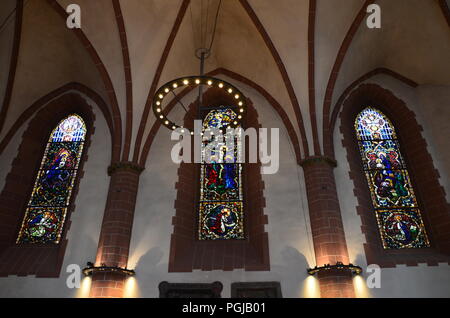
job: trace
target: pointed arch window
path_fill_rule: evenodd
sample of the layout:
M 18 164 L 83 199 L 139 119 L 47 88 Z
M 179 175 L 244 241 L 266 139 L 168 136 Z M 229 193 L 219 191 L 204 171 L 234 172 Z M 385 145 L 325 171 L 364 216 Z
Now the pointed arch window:
M 233 145 L 228 149 L 226 144 L 228 137 L 223 138 L 223 140 L 217 140 L 215 135 L 206 137 L 209 131 L 213 131 L 213 129 L 222 129 L 223 132 L 239 116 L 230 108 L 225 107 L 212 110 L 204 117 L 202 131 L 204 135 L 202 145 L 202 160 L 200 178 L 199 224 L 199 240 L 217 240 L 244 239 L 244 209 L 242 179 L 243 167 L 239 161 L 242 144 L 239 136 L 233 136 Z
M 408 172 L 394 127 L 390 120 L 381 112 L 376 109 L 368 107 L 358 114 L 355 121 L 355 128 L 366 177 L 368 183 L 380 233 L 384 249 L 426 248 L 430 245 Z
M 82 154 L 87 130 L 86 125 L 82 118 L 74 113 L 62 119 L 59 123 L 53 130 L 48 140 L 40 166 L 35 181 L 31 196 L 28 202 L 20 230 L 17 238 L 16 243 L 59 243 L 61 238 L 63 228 L 73 189 L 77 176 L 80 161 Z

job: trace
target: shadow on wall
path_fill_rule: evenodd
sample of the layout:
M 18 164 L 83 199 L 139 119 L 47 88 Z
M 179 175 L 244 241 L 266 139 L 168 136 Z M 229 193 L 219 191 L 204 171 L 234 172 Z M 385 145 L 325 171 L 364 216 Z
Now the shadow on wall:
M 154 295 L 158 284 L 167 273 L 167 264 L 160 263 L 164 255 L 163 251 L 158 247 L 153 247 L 140 257 L 136 265 L 135 270 L 139 276 L 141 281 L 148 283 L 143 284 L 139 287 L 135 285 L 135 288 L 139 288 L 139 292 L 136 293 L 137 296 L 141 295 Z
M 316 278 L 308 275 L 306 270 L 309 266 L 305 256 L 299 252 L 295 247 L 287 246 L 281 252 L 281 265 L 273 264 L 270 272 L 250 272 L 239 270 L 228 272 L 214 271 L 214 277 L 225 285 L 234 282 L 277 281 L 281 283 L 283 297 L 295 298 L 300 297 L 312 298 L 320 296 L 318 284 Z M 167 277 L 167 264 L 162 262 L 164 253 L 160 247 L 153 247 L 143 255 L 138 261 L 135 268 L 136 272 L 139 277 L 139 286 L 137 286 L 137 282 L 133 282 L 133 296 L 158 297 L 157 285 Z M 202 282 L 209 279 L 211 272 L 197 273 L 173 273 L 173 278 L 179 282 Z
M 295 248 L 291 246 L 287 246 L 280 252 L 283 265 L 272 264 L 271 271 L 275 272 L 279 276 L 279 280 L 281 283 L 283 297 L 287 297 L 291 298 L 295 297 L 308 298 L 320 297 L 318 286 L 315 278 L 307 274 L 307 269 L 309 266 L 306 257 Z

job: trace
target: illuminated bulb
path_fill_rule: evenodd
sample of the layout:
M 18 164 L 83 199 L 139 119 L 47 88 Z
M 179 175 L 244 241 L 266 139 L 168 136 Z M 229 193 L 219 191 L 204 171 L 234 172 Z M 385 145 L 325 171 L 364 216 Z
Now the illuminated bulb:
M 165 88 L 164 92 L 165 91 L 167 93 L 170 91 L 169 88 Z
M 244 105 L 243 104 L 243 102 L 241 101 L 237 104 L 240 106 Z
M 159 116 L 161 120 L 162 119 L 165 117 L 162 115 Z
M 181 129 L 181 133 L 184 133 L 186 131 L 183 129 Z
M 236 125 L 237 125 L 237 121 L 234 121 L 233 124 Z
M 156 104 L 157 105 L 159 106 L 161 104 L 160 101 L 157 101 Z
M 230 87 L 228 90 L 229 93 L 232 93 L 233 91 Z
M 240 112 L 243 113 L 244 111 L 243 107 L 242 109 L 241 107 Z
M 164 96 L 161 94 L 159 94 L 159 98 L 162 99 L 163 99 Z
M 175 130 L 176 128 L 176 126 L 172 126 L 172 129 Z
M 175 82 L 173 85 L 174 88 L 177 88 L 178 86 L 177 82 L 176 84 Z
M 210 80 L 206 83 L 211 86 L 213 82 Z
M 189 133 L 192 135 L 194 135 L 194 132 Z
M 235 97 L 235 99 L 239 99 L 240 96 L 237 94 L 233 97 Z
M 198 80 L 197 78 L 195 81 L 196 84 L 199 84 L 200 82 L 199 78 Z
M 165 123 L 167 126 L 169 123 L 169 121 L 166 120 Z
M 159 114 L 161 112 L 161 108 L 157 108 L 156 110 Z
M 242 119 L 242 116 L 240 115 L 239 114 L 238 119 Z
M 223 88 L 224 84 L 223 86 L 223 83 L 221 83 L 217 86 L 219 86 L 219 88 Z
M 184 85 L 188 85 L 189 83 L 189 81 L 188 80 L 184 80 L 183 83 Z

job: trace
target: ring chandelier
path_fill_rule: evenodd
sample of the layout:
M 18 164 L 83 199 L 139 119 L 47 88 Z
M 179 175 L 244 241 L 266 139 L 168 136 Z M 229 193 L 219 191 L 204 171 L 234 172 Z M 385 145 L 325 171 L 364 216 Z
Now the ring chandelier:
M 175 123 L 167 118 L 168 117 L 164 114 L 163 103 L 164 98 L 170 93 L 177 89 L 185 86 L 192 87 L 203 85 L 210 87 L 215 87 L 223 90 L 232 95 L 236 103 L 238 116 L 235 119 L 230 125 L 230 127 L 234 128 L 238 127 L 247 109 L 246 99 L 240 90 L 233 85 L 221 79 L 207 76 L 189 76 L 176 79 L 168 82 L 159 88 L 153 98 L 153 111 L 157 119 L 162 122 L 163 125 L 172 130 L 179 128 L 183 129 L 184 127 Z

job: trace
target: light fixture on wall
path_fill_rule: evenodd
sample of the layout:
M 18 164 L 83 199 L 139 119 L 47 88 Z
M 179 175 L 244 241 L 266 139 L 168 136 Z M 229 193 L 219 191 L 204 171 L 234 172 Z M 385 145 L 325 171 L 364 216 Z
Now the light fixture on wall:
M 135 276 L 135 271 L 131 269 L 124 268 L 115 266 L 108 266 L 102 262 L 101 266 L 96 266 L 91 262 L 87 262 L 87 266 L 83 270 L 83 274 L 86 276 L 91 276 L 95 273 L 113 273 L 122 274 L 126 276 Z
M 167 113 L 163 107 L 164 105 L 163 100 L 167 95 L 172 94 L 187 112 L 186 108 L 179 100 L 175 90 L 184 87 L 199 87 L 198 102 L 198 119 L 200 119 L 200 109 L 202 106 L 203 87 L 211 88 L 214 87 L 222 90 L 233 97 L 233 100 L 237 109 L 238 115 L 233 122 L 228 127 L 237 128 L 244 117 L 247 108 L 246 99 L 244 95 L 238 88 L 223 80 L 216 78 L 204 75 L 204 62 L 211 54 L 212 45 L 213 45 L 218 18 L 222 0 L 219 0 L 215 17 L 210 35 L 208 31 L 209 2 L 205 9 L 203 6 L 203 1 L 200 10 L 200 19 L 201 23 L 200 34 L 200 42 L 195 52 L 195 56 L 200 60 L 200 75 L 196 76 L 188 76 L 175 79 L 166 83 L 159 88 L 154 95 L 152 102 L 152 108 L 156 117 L 163 125 L 172 130 L 179 128 L 183 129 L 183 126 L 175 123 L 167 118 Z M 192 14 L 192 1 L 190 5 L 192 27 L 193 31 L 195 29 Z M 206 44 L 208 36 L 211 38 L 209 45 Z M 204 17 L 206 15 L 206 20 L 203 27 Z M 202 13 L 206 10 L 206 14 Z M 195 41 L 195 33 L 194 35 L 194 43 Z
M 323 272 L 332 270 L 343 271 L 348 271 L 352 273 L 353 274 L 358 275 L 362 272 L 362 268 L 359 266 L 351 264 L 351 263 L 347 265 L 342 263 L 343 262 L 338 262 L 334 265 L 326 264 L 320 267 L 316 266 L 313 268 L 308 268 L 307 271 L 309 275 L 314 275 L 319 272 Z

